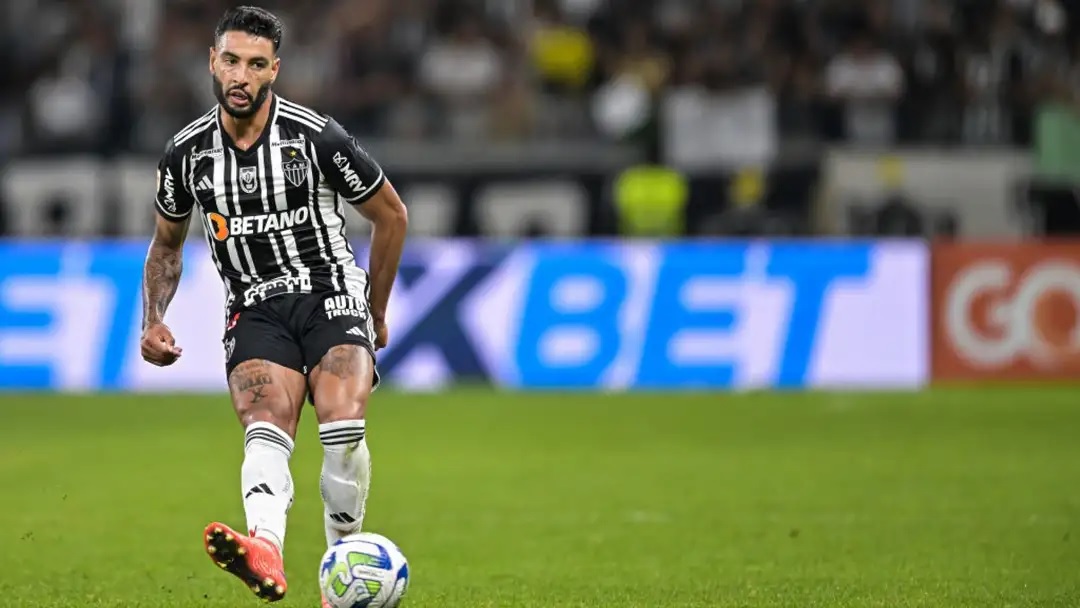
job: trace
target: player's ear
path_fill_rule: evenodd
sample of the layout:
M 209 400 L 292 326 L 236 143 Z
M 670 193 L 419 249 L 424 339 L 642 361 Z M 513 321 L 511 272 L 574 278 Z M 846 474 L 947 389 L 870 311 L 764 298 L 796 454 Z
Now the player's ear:
M 216 48 L 212 46 L 209 49 L 209 65 L 208 63 L 209 71 L 213 74 L 214 72 L 214 65 L 216 58 Z

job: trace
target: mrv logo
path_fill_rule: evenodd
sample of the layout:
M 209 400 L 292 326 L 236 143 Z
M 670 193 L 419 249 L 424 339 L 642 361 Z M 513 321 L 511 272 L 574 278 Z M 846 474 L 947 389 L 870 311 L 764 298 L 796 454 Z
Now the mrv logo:
M 343 316 L 356 317 L 361 320 L 366 318 L 366 306 L 362 300 L 350 295 L 336 295 L 328 297 L 324 301 L 324 309 L 327 319 L 332 319 Z
M 226 217 L 214 212 L 207 213 L 207 219 L 211 228 L 211 233 L 216 240 L 223 241 L 230 237 L 276 232 L 307 224 L 310 218 L 310 212 L 307 206 L 276 213 Z
M 348 186 L 356 192 L 360 192 L 363 187 L 362 181 L 356 172 L 352 169 L 348 159 L 339 152 L 334 152 L 333 161 L 338 168 L 342 173 L 344 179 Z
M 169 210 L 175 212 L 176 210 L 176 206 L 174 188 L 174 179 L 171 173 L 171 169 L 167 167 L 165 171 L 164 179 L 162 181 L 162 187 L 164 194 L 164 198 L 163 203 Z

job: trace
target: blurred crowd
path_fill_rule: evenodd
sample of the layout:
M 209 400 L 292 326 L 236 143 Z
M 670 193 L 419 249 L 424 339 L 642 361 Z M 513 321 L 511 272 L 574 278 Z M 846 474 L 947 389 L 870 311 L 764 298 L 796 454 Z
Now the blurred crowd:
M 752 90 L 765 94 L 778 137 L 880 144 L 906 142 L 1026 145 L 1030 141 L 1032 108 L 1048 96 L 1076 99 L 1080 84 L 1080 3 L 1055 0 L 444 0 L 274 0 L 257 3 L 278 13 L 286 23 L 278 91 L 293 100 L 331 113 L 359 136 L 416 139 L 522 140 L 591 138 L 656 144 L 664 127 L 663 108 L 675 98 L 722 98 L 730 92 Z M 214 103 L 206 61 L 214 24 L 229 3 L 218 0 L 4 0 L 0 16 L 0 157 L 22 153 L 159 151 L 165 139 Z

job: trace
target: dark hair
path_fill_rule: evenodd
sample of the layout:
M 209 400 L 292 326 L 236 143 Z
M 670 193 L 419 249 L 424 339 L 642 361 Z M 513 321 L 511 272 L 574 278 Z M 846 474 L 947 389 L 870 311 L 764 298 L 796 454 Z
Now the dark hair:
M 239 6 L 227 10 L 219 21 L 215 29 L 215 43 L 227 31 L 240 31 L 251 35 L 268 39 L 273 43 L 274 53 L 278 51 L 281 43 L 283 28 L 282 22 L 273 14 L 263 8 L 250 6 Z

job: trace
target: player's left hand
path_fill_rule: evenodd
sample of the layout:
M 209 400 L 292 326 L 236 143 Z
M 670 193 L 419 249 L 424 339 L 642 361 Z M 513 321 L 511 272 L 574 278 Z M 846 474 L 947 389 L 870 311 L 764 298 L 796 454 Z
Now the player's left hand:
M 373 324 L 375 332 L 375 347 L 376 351 L 380 349 L 385 348 L 388 342 L 388 329 L 385 320 L 375 319 Z

